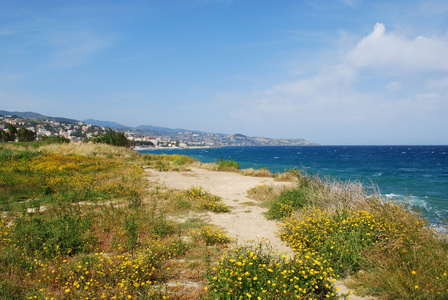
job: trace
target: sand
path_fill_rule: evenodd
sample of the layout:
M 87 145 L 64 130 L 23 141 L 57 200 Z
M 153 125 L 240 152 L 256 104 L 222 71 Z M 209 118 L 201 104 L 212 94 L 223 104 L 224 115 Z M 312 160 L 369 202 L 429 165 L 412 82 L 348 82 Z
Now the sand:
M 237 239 L 238 243 L 242 244 L 248 241 L 264 239 L 268 241 L 275 250 L 286 255 L 293 255 L 292 249 L 279 239 L 277 223 L 266 219 L 263 214 L 267 209 L 255 205 L 256 201 L 247 197 L 247 190 L 258 185 L 279 186 L 291 185 L 291 183 L 275 181 L 273 178 L 244 176 L 238 173 L 232 172 L 222 172 L 212 171 L 200 168 L 192 167 L 189 171 L 169 172 L 160 172 L 153 170 L 148 170 L 149 174 L 149 180 L 157 184 L 176 189 L 185 189 L 193 187 L 201 187 L 212 194 L 220 196 L 225 204 L 231 207 L 230 213 L 214 213 L 210 212 L 204 215 L 205 220 L 222 228 L 231 236 Z M 349 289 L 345 286 L 343 282 L 338 281 L 336 285 L 342 293 L 348 293 Z M 373 299 L 351 295 L 350 299 L 354 300 L 361 299 Z

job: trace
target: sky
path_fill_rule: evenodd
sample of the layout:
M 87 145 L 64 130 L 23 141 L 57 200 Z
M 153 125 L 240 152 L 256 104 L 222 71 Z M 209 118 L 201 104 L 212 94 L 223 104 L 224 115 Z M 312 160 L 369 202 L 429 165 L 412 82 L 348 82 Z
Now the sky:
M 37 112 L 46 115 L 84 120 L 89 118 L 116 122 L 130 126 L 149 125 L 222 133 L 279 138 L 302 138 L 324 145 L 385 145 L 448 144 L 448 1 L 444 0 L 217 0 L 0 0 L 0 110 Z

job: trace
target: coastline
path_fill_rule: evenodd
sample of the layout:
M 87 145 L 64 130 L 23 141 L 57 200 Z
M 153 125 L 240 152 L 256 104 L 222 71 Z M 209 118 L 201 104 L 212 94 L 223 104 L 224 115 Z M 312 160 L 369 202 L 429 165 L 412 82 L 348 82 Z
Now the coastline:
M 233 160 L 239 163 L 242 169 L 252 168 L 256 169 L 267 168 L 273 173 L 280 172 L 290 169 L 297 168 L 308 174 L 314 174 L 324 177 L 329 177 L 345 181 L 360 181 L 366 185 L 379 190 L 381 194 L 393 200 L 407 203 L 416 209 L 422 211 L 432 224 L 436 225 L 448 219 L 448 170 L 447 159 L 448 146 L 323 146 L 254 146 L 242 147 L 238 146 L 213 148 L 188 148 L 182 149 L 156 148 L 139 150 L 138 153 L 158 153 L 177 154 L 190 156 L 204 163 L 217 162 L 220 158 Z

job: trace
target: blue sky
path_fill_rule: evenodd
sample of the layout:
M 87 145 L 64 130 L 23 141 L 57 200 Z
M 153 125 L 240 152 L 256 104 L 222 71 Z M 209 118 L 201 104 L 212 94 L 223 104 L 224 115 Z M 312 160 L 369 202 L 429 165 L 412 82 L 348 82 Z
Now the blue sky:
M 444 0 L 369 1 L 357 0 L 280 0 L 172 0 L 98 1 L 0 0 L 0 109 L 16 111 L 32 111 L 52 116 L 59 116 L 84 120 L 88 118 L 113 121 L 132 126 L 144 124 L 225 133 L 240 133 L 252 136 L 302 138 L 322 144 L 448 144 L 448 2 Z

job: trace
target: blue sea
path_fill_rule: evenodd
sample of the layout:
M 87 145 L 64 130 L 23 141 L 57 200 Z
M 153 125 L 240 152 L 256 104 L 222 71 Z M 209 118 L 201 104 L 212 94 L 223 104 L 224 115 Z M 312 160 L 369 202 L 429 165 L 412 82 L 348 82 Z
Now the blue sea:
M 318 174 L 322 176 L 329 176 L 344 180 L 358 180 L 368 185 L 376 185 L 383 196 L 395 201 L 405 201 L 418 210 L 422 211 L 431 224 L 436 225 L 448 220 L 448 146 L 267 146 L 263 147 L 234 147 L 195 149 L 165 149 L 143 150 L 138 152 L 148 153 L 185 154 L 203 162 L 216 162 L 222 159 L 232 159 L 238 162 L 242 168 L 267 168 L 272 172 L 282 171 L 296 167 L 304 170 L 309 174 Z

